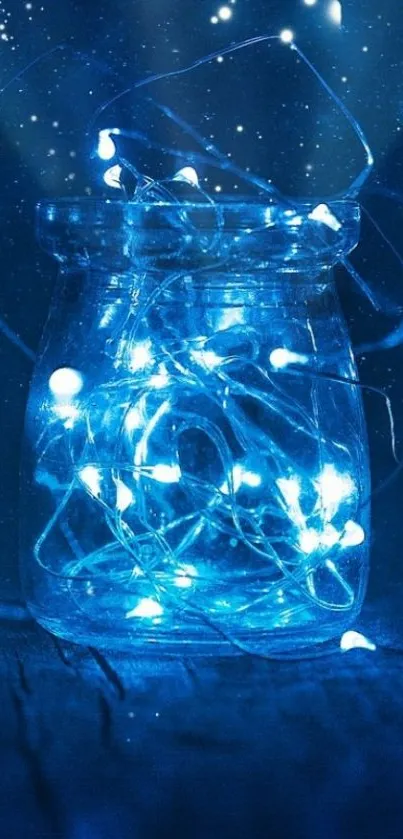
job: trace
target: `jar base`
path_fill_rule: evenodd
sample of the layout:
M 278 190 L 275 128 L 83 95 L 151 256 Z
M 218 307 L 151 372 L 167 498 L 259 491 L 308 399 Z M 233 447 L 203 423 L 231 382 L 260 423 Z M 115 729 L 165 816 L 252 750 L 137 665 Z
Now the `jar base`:
M 33 617 L 42 627 L 53 635 L 80 646 L 94 647 L 113 654 L 139 654 L 145 657 L 171 657 L 192 656 L 199 657 L 230 657 L 248 654 L 270 659 L 288 660 L 314 657 L 332 654 L 340 650 L 340 639 L 344 632 L 350 628 L 358 613 L 350 614 L 347 620 L 320 627 L 302 627 L 298 630 L 290 631 L 276 628 L 249 632 L 239 632 L 234 638 L 220 636 L 220 634 L 203 626 L 197 631 L 190 631 L 188 626 L 177 626 L 173 632 L 161 631 L 156 637 L 155 626 L 148 632 L 142 630 L 138 627 L 129 632 L 127 626 L 122 627 L 99 623 L 91 625 L 84 621 L 72 620 L 70 615 L 68 622 L 39 613 L 36 607 L 28 604 L 29 609 Z

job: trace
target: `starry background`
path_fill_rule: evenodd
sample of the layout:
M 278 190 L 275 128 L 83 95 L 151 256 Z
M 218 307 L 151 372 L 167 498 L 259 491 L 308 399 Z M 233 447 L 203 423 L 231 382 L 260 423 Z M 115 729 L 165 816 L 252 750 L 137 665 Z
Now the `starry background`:
M 47 0 L 0 0 L 0 227 L 2 266 L 0 293 L 0 502 L 0 586 L 3 599 L 18 598 L 18 478 L 19 452 L 31 367 L 28 356 L 12 342 L 13 335 L 35 353 L 46 316 L 55 278 L 55 266 L 35 243 L 34 210 L 37 200 L 48 196 L 106 194 L 101 162 L 93 155 L 96 130 L 113 125 L 153 127 L 146 101 L 133 90 L 91 123 L 98 108 L 147 74 L 172 71 L 243 39 L 291 30 L 298 45 L 365 130 L 375 158 L 374 172 L 360 199 L 398 249 L 400 243 L 403 133 L 403 12 L 396 0 L 346 0 L 342 4 L 328 0 L 199 0 Z M 364 164 L 364 155 L 351 127 L 289 48 L 276 42 L 268 52 L 260 46 L 226 57 L 159 88 L 157 93 L 244 166 L 252 156 L 256 170 L 291 195 L 324 197 L 347 189 Z M 398 479 L 375 501 L 373 567 L 364 625 L 392 640 L 398 632 L 396 586 L 403 577 L 401 566 L 403 480 Z M 397 256 L 384 243 L 377 229 L 364 219 L 361 242 L 353 261 L 370 285 L 397 308 L 403 305 L 403 268 Z M 391 398 L 395 414 L 398 453 L 403 457 L 403 417 L 402 350 L 372 352 L 359 360 L 362 382 L 384 388 Z M 399 318 L 376 313 L 340 271 L 337 281 L 354 344 L 377 341 L 399 324 Z M 365 399 L 370 437 L 374 485 L 385 478 L 393 468 L 387 412 L 381 397 L 366 392 Z M 206 173 L 206 190 L 219 192 L 222 187 L 218 174 Z M 149 175 L 154 161 L 142 160 Z M 209 110 L 205 106 L 206 90 L 209 94 Z

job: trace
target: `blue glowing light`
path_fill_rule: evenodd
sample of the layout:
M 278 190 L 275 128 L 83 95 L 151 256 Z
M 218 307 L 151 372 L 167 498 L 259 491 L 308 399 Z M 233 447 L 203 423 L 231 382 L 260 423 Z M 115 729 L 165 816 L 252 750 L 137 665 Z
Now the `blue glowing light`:
M 103 178 L 106 185 L 114 189 L 121 189 L 121 177 L 123 170 L 120 165 L 116 164 L 105 171 Z
M 342 3 L 338 0 L 330 0 L 328 11 L 328 15 L 330 20 L 334 23 L 339 26 L 342 24 Z
M 126 613 L 126 618 L 159 618 L 163 613 L 163 608 L 157 601 L 151 598 L 142 598 L 135 607 Z
M 192 167 L 186 166 L 181 169 L 173 176 L 173 180 L 185 182 L 197 187 L 199 186 L 199 179 L 196 170 Z
M 280 39 L 284 44 L 289 45 L 293 43 L 294 39 L 294 33 L 289 29 L 285 29 L 280 32 Z
M 81 373 L 71 368 L 59 368 L 52 373 L 49 379 L 49 388 L 54 396 L 61 399 L 74 397 L 79 394 L 83 386 L 83 378 Z
M 340 649 L 343 651 L 347 651 L 356 648 L 366 649 L 372 651 L 376 650 L 377 646 L 362 634 L 353 630 L 347 630 L 342 636 L 340 640 Z
M 112 134 L 118 134 L 120 133 L 118 129 L 110 130 L 112 129 L 104 129 L 99 132 L 98 146 L 97 151 L 99 158 L 106 161 L 111 160 L 116 154 L 116 146 L 112 138 Z
M 281 369 L 286 367 L 290 364 L 308 364 L 309 358 L 304 354 L 298 353 L 291 351 L 286 348 L 276 348 L 270 352 L 269 360 L 272 366 L 277 369 Z
M 218 9 L 217 14 L 217 15 L 220 20 L 225 22 L 230 20 L 233 14 L 232 9 L 228 6 L 223 6 Z

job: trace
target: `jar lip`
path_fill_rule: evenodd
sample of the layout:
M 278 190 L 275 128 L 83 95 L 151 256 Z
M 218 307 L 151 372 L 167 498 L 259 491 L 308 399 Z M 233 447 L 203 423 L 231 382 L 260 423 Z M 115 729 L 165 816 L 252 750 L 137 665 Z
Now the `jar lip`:
M 250 259 L 264 270 L 270 264 L 285 263 L 288 270 L 296 270 L 303 262 L 330 267 L 355 248 L 359 240 L 360 220 L 360 205 L 349 198 L 328 202 L 300 201 L 296 204 L 250 200 L 244 196 L 220 196 L 219 202 L 132 202 L 116 199 L 95 198 L 91 196 L 41 200 L 37 205 L 37 230 L 38 238 L 44 249 L 60 258 L 75 251 L 90 254 L 108 251 L 108 242 L 102 238 L 107 233 L 116 253 L 119 241 L 122 252 L 133 255 L 134 251 L 152 263 L 164 253 L 171 259 L 179 254 L 190 262 L 197 257 L 207 261 L 220 259 L 233 261 Z
M 259 212 L 263 210 L 274 210 L 280 215 L 285 215 L 289 212 L 310 215 L 317 207 L 326 206 L 332 210 L 335 215 L 342 210 L 350 216 L 360 217 L 360 207 L 359 202 L 351 198 L 337 198 L 330 200 L 311 200 L 306 199 L 298 200 L 284 199 L 283 203 L 274 199 L 270 201 L 258 201 L 247 196 L 236 196 L 222 195 L 219 200 L 190 202 L 191 201 L 173 202 L 159 200 L 150 202 L 131 201 L 90 196 L 66 196 L 53 199 L 47 198 L 38 201 L 36 207 L 39 212 L 45 211 L 52 207 L 62 210 L 67 208 L 76 209 L 80 208 L 89 211 L 93 209 L 104 209 L 106 213 L 115 208 L 123 209 L 127 212 L 142 210 L 149 212 L 150 210 L 160 208 L 165 210 L 169 208 L 175 209 L 210 210 L 229 210 L 243 212 L 247 209 Z

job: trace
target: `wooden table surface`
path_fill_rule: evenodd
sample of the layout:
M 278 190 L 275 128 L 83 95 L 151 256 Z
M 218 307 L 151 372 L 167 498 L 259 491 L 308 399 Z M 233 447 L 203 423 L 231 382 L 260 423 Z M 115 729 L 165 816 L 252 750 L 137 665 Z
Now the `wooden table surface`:
M 29 620 L 0 620 L 0 692 L 1 730 L 0 839 L 29 839 L 33 837 L 62 837 L 68 839 L 146 839 L 150 837 L 200 839 L 215 837 L 311 839 L 348 839 L 352 837 L 403 838 L 403 656 L 397 649 L 357 650 L 299 662 L 274 662 L 251 658 L 180 660 L 112 657 L 54 639 Z

